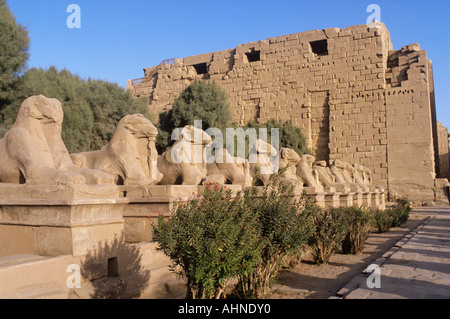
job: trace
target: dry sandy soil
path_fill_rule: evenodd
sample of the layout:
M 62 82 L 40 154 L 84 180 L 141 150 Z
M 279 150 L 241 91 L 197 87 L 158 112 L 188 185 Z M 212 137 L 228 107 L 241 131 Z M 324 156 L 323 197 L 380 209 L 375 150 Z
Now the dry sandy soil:
M 372 263 L 392 247 L 402 238 L 411 231 L 422 223 L 427 216 L 411 212 L 408 222 L 397 228 L 392 228 L 389 232 L 381 234 L 375 233 L 371 233 L 368 238 L 363 253 L 356 255 L 345 255 L 338 251 L 330 259 L 329 264 L 323 265 L 314 265 L 312 256 L 307 252 L 302 256 L 302 260 L 292 268 L 282 270 L 279 275 L 272 294 L 267 298 L 272 299 L 326 299 L 332 296 L 336 296 L 337 292 Z

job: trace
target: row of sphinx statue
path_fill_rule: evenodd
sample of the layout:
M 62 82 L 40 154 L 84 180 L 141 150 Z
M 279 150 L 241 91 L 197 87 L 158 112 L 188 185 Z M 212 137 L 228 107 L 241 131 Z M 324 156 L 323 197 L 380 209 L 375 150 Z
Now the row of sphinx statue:
M 57 100 L 40 95 L 31 97 L 24 101 L 19 110 L 15 123 L 0 141 L 0 183 L 8 183 L 38 185 L 103 184 L 128 185 L 199 185 L 211 183 L 250 186 L 255 178 L 260 185 L 266 185 L 270 178 L 271 173 L 255 174 L 255 168 L 267 166 L 275 156 L 279 161 L 279 168 L 289 167 L 280 175 L 282 179 L 289 184 L 310 187 L 320 190 L 333 187 L 337 190 L 346 187 L 356 190 L 373 188 L 370 170 L 360 165 L 352 165 L 336 160 L 329 163 L 322 161 L 316 161 L 312 155 L 298 155 L 293 149 L 283 148 L 278 151 L 263 141 L 258 139 L 252 147 L 252 153 L 257 155 L 250 161 L 232 157 L 226 149 L 217 150 L 213 158 L 196 161 L 191 161 L 191 152 L 196 148 L 204 151 L 212 142 L 211 137 L 203 131 L 192 126 L 184 126 L 177 141 L 160 156 L 154 144 L 158 133 L 156 127 L 141 114 L 128 115 L 120 120 L 109 143 L 100 150 L 74 154 L 69 154 L 61 137 L 63 114 L 61 103 Z

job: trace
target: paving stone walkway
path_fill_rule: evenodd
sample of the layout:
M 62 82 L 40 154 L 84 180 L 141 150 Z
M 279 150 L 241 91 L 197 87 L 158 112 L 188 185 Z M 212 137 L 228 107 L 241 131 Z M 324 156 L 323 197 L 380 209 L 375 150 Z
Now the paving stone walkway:
M 377 283 L 374 272 L 368 269 L 356 277 L 348 284 L 338 292 L 338 297 L 348 299 L 450 299 L 450 207 L 426 207 L 413 210 L 430 216 L 422 224 L 406 236 L 374 263 L 380 267 L 380 288 L 368 288 L 367 283 L 372 286 Z

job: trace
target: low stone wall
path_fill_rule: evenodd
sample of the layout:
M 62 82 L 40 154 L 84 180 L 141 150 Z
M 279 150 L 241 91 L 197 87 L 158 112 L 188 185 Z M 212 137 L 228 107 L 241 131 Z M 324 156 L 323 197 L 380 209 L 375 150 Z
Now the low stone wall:
M 83 256 L 99 242 L 103 240 L 111 240 L 123 231 L 123 208 L 129 201 L 125 198 L 119 198 L 119 189 L 114 186 L 90 186 L 86 185 L 66 186 L 47 186 L 49 187 L 10 184 L 0 184 L 0 243 L 0 256 L 5 256 L 17 254 L 33 254 L 47 256 L 72 255 L 76 257 Z
M 94 186 L 84 185 L 47 187 L 24 185 L 0 184 L 0 298 L 171 298 L 184 297 L 186 285 L 168 270 L 170 260 L 156 249 L 156 244 L 152 243 L 152 226 L 160 216 L 168 217 L 177 202 L 190 200 L 194 195 L 203 193 L 205 186 Z M 298 187 L 293 196 L 299 199 L 305 190 L 310 200 L 324 208 L 343 206 L 366 206 L 381 209 L 385 207 L 385 195 L 383 190 L 376 189 L 344 192 L 329 188 L 319 190 L 309 187 L 302 188 Z M 70 265 L 78 267 L 81 277 L 81 288 L 69 289 L 67 282 L 72 270 L 68 270 Z M 227 185 L 234 192 L 242 191 L 242 186 Z
M 121 186 L 121 193 L 125 194 L 130 203 L 125 206 L 123 215 L 125 224 L 125 238 L 128 243 L 150 242 L 152 238 L 152 225 L 156 222 L 159 217 L 169 217 L 173 208 L 176 203 L 189 201 L 195 195 L 203 192 L 205 186 L 184 186 L 177 185 L 173 186 Z M 336 207 L 364 206 L 379 209 L 385 209 L 385 194 L 383 189 L 364 189 L 353 191 L 347 188 L 339 192 L 334 188 L 326 188 L 322 190 L 312 187 L 307 187 L 303 188 L 297 187 L 293 196 L 299 199 L 304 190 L 311 201 L 323 208 Z M 242 186 L 236 185 L 227 185 L 225 186 L 235 192 L 242 190 Z

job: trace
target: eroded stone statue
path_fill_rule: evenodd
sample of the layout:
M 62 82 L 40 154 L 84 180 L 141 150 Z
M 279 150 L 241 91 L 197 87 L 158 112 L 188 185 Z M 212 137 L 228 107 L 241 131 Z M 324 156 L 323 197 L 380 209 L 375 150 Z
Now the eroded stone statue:
M 159 185 L 200 185 L 207 175 L 205 148 L 212 143 L 211 137 L 204 131 L 193 126 L 189 125 L 183 128 L 179 137 L 175 144 L 160 156 L 158 158 L 157 166 L 159 170 L 164 176 Z
M 353 164 L 352 169 L 353 167 L 353 173 L 354 179 L 356 184 L 362 188 L 366 188 L 367 186 L 364 181 L 364 177 L 363 175 L 365 170 L 364 169 L 362 166 L 357 164 Z
M 371 171 L 367 168 L 361 165 L 357 164 L 353 164 L 354 170 L 355 182 L 363 189 L 373 191 L 377 188 L 372 185 L 372 182 Z
M 297 166 L 300 161 L 300 157 L 293 149 L 287 148 L 282 148 L 279 153 L 279 170 L 283 169 L 289 166 L 280 176 L 283 182 L 289 185 L 304 185 L 298 178 L 296 173 L 297 169 Z
M 95 170 L 80 168 L 74 165 L 61 137 L 63 114 L 61 103 L 55 99 L 49 99 L 42 95 L 30 97 L 23 102 L 19 110 L 15 123 L 0 142 L 0 182 L 9 183 L 53 185 L 84 184 L 114 184 L 114 177 L 109 174 Z
M 252 176 L 256 181 L 261 183 L 265 186 L 268 185 L 270 178 L 273 174 L 277 172 L 277 168 L 274 164 L 274 159 L 278 153 L 276 149 L 271 145 L 267 143 L 260 139 L 258 139 L 255 143 L 250 150 L 249 154 L 250 172 Z M 256 169 L 260 170 L 256 175 Z
M 304 186 L 316 188 L 318 191 L 323 191 L 323 187 L 319 180 L 318 176 L 314 170 L 313 170 L 312 166 L 315 161 L 315 157 L 309 154 L 305 154 L 300 157 L 300 161 L 296 168 L 296 174 L 300 181 L 303 182 Z
M 313 170 L 317 173 L 319 181 L 324 187 L 336 187 L 337 183 L 335 182 L 335 178 L 331 173 L 327 165 L 327 161 L 318 161 L 313 164 Z
M 362 166 L 363 170 L 363 176 L 364 184 L 368 186 L 373 186 L 373 183 L 372 174 L 371 170 L 366 167 Z
M 232 157 L 226 149 L 219 149 L 216 153 L 208 162 L 207 167 L 207 176 L 204 183 L 223 184 L 241 185 L 245 187 L 251 186 L 253 178 L 250 173 L 250 166 L 248 160 Z
M 335 177 L 335 181 L 338 183 L 345 184 L 349 185 L 351 187 L 352 191 L 358 191 L 360 190 L 360 186 L 354 182 L 353 169 L 350 164 L 351 169 L 349 169 L 349 165 L 349 164 L 339 160 L 335 160 L 331 163 L 330 167 L 330 171 L 333 175 Z
M 313 164 L 313 169 L 317 174 L 319 181 L 324 187 L 329 188 L 334 188 L 338 191 L 345 191 L 347 183 L 340 183 L 336 182 L 336 177 L 331 173 L 330 169 L 327 165 L 327 161 L 318 161 Z
M 72 154 L 71 157 L 75 165 L 84 168 L 89 168 L 103 171 L 112 175 L 115 177 L 116 184 L 121 185 L 156 185 L 162 180 L 163 176 L 157 167 L 157 162 L 158 156 L 155 144 L 156 137 L 158 133 L 156 127 L 147 119 L 142 114 L 126 115 L 120 120 L 112 137 L 109 143 L 100 150 L 96 151 Z

